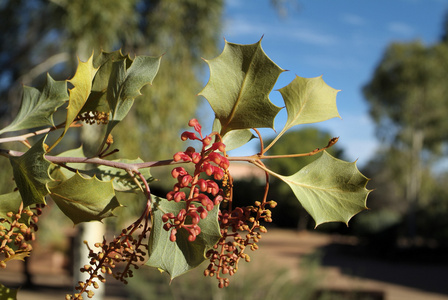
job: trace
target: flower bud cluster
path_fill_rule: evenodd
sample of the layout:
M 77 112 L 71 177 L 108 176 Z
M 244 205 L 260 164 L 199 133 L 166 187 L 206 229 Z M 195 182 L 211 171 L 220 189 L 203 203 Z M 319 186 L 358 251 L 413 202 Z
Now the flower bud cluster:
M 96 123 L 98 125 L 108 124 L 109 120 L 109 113 L 96 111 L 87 111 L 78 116 L 76 120 L 78 120 L 86 123 L 87 124 L 91 125 Z
M 91 288 L 99 289 L 98 281 L 104 283 L 106 280 L 106 275 L 110 275 L 126 284 L 128 283 L 127 279 L 134 276 L 131 267 L 138 269 L 140 264 L 144 261 L 148 250 L 148 245 L 142 242 L 149 235 L 150 228 L 146 226 L 142 229 L 143 226 L 139 220 L 127 228 L 122 230 L 121 234 L 108 243 L 104 238 L 102 242 L 95 243 L 94 246 L 101 251 L 95 251 L 89 247 L 86 241 L 84 242 L 87 246 L 89 250 L 89 256 L 90 262 L 79 270 L 90 275 L 85 282 L 79 281 L 78 285 L 75 289 L 80 292 L 70 295 L 66 295 L 66 300 L 78 300 L 83 299 L 82 293 L 86 293 L 88 298 L 94 297 L 94 292 Z M 126 263 L 125 267 L 119 271 L 115 269 L 118 263 Z M 136 229 L 141 229 L 141 231 L 135 239 L 133 235 Z
M 21 206 L 17 212 L 9 212 L 6 214 L 6 218 L 0 218 L 0 252 L 4 258 L 0 262 L 0 268 L 6 268 L 6 262 L 17 257 L 23 258 L 24 256 L 28 256 L 33 249 L 31 243 L 35 238 L 35 233 L 38 229 L 37 223 L 42 212 L 42 209 L 45 205 L 38 204 L 32 208 L 23 209 L 21 204 Z
M 221 276 L 231 276 L 237 272 L 239 259 L 243 259 L 248 263 L 251 257 L 244 251 L 248 248 L 253 251 L 258 249 L 258 243 L 261 238 L 261 233 L 267 232 L 266 228 L 260 224 L 260 219 L 268 222 L 272 222 L 272 215 L 270 210 L 265 207 L 269 206 L 271 208 L 276 207 L 276 202 L 272 201 L 266 202 L 255 201 L 255 205 L 243 208 L 238 207 L 229 212 L 224 210 L 219 213 L 219 221 L 221 228 L 222 237 L 216 245 L 206 253 L 206 257 L 211 261 L 204 273 L 205 276 L 216 277 L 219 281 L 218 285 L 220 288 L 229 286 L 229 279 Z
M 163 215 L 164 229 L 170 232 L 170 241 L 176 241 L 176 236 L 180 229 L 185 229 L 188 233 L 188 241 L 194 242 L 201 231 L 199 224 L 200 220 L 206 218 L 208 214 L 215 206 L 220 204 L 224 198 L 223 191 L 216 182 L 224 178 L 229 166 L 229 160 L 219 152 L 225 153 L 225 145 L 221 142 L 216 142 L 212 143 L 212 136 L 203 137 L 201 130 L 201 126 L 195 118 L 189 121 L 189 126 L 193 127 L 196 133 L 187 131 L 181 134 L 181 140 L 197 140 L 202 142 L 202 149 L 200 153 L 196 151 L 193 147 L 189 147 L 183 152 L 179 152 L 174 155 L 174 161 L 178 161 L 191 162 L 195 164 L 194 174 L 191 174 L 182 167 L 177 167 L 172 170 L 171 174 L 177 181 L 172 190 L 166 196 L 167 200 L 172 201 L 185 203 L 185 207 L 176 214 L 170 212 Z M 203 174 L 214 179 L 209 179 L 199 178 Z

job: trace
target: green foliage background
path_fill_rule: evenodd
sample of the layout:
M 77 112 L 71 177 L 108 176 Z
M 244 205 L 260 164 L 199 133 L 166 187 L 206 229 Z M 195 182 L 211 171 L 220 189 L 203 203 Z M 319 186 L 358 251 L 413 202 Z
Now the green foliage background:
M 398 238 L 407 238 L 410 245 L 414 246 L 417 238 L 424 240 L 423 245 L 436 242 L 439 246 L 447 246 L 446 218 L 439 217 L 448 213 L 447 182 L 446 167 L 448 120 L 446 116 L 448 112 L 448 89 L 446 82 L 448 75 L 448 46 L 446 38 L 448 22 L 448 17 L 444 25 L 444 33 L 440 41 L 430 45 L 425 45 L 418 41 L 391 43 L 384 53 L 370 80 L 365 86 L 363 91 L 370 108 L 370 115 L 377 125 L 377 133 L 382 145 L 375 158 L 364 167 L 365 171 L 372 179 L 371 186 L 377 190 L 372 195 L 371 212 L 359 216 L 359 234 L 369 238 L 387 233 L 390 238 L 383 242 L 390 247 L 395 247 Z

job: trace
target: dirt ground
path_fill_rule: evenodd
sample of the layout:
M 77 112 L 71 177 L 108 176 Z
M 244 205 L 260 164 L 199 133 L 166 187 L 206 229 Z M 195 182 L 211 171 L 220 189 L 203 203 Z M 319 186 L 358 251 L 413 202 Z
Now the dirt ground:
M 327 235 L 314 232 L 306 232 L 298 233 L 294 231 L 271 229 L 263 237 L 259 244 L 260 248 L 253 260 L 268 257 L 271 264 L 291 270 L 290 277 L 299 278 L 304 275 L 298 266 L 313 253 L 317 254 L 321 264 L 318 270 L 319 285 L 323 290 L 342 291 L 359 291 L 377 295 L 383 300 L 448 300 L 448 265 L 439 263 L 418 263 L 373 259 L 366 256 L 353 255 L 349 249 L 358 241 L 353 238 Z M 72 281 L 67 271 L 62 268 L 64 257 L 39 252 L 31 259 L 31 269 L 36 286 L 32 289 L 25 288 L 20 290 L 18 296 L 18 300 L 43 300 L 64 299 L 64 295 L 71 290 Z M 6 270 L 0 270 L 0 282 L 9 287 L 18 287 L 25 281 L 20 271 L 23 266 L 21 262 L 10 262 Z M 125 290 L 120 283 L 113 280 L 108 280 L 105 300 L 123 300 L 127 299 Z
M 373 259 L 366 256 L 355 256 L 346 250 L 358 243 L 356 239 L 308 232 L 298 233 L 294 231 L 278 230 L 270 230 L 263 238 L 263 243 L 260 243 L 260 251 L 272 256 L 281 264 L 288 266 L 300 264 L 301 260 L 309 254 L 316 251 L 320 253 L 322 261 L 319 271 L 323 289 L 342 290 L 350 291 L 354 289 L 364 291 L 381 292 L 386 300 L 448 300 L 448 264 L 415 263 Z M 300 268 L 295 271 L 300 273 Z

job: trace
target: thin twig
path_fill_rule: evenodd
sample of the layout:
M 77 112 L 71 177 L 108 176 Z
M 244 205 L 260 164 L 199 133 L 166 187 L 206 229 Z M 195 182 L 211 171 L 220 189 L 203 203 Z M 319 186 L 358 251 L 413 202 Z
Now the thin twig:
M 39 130 L 29 133 L 18 136 L 9 137 L 5 138 L 0 138 L 0 143 L 15 142 L 26 142 L 28 138 L 43 134 L 49 133 L 50 132 L 64 127 L 66 123 L 62 123 L 54 127 L 50 127 Z M 70 127 L 79 127 L 83 125 L 81 124 L 75 123 L 70 125 Z

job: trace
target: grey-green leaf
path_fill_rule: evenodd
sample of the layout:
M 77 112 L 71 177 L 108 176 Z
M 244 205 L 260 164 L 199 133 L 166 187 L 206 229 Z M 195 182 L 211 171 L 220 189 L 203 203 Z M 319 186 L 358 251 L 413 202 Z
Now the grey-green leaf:
M 43 138 L 20 157 L 10 157 L 10 162 L 13 168 L 13 175 L 18 188 L 23 200 L 24 206 L 25 207 L 35 204 L 45 204 L 45 196 L 49 193 L 48 184 L 53 181 L 49 174 L 49 168 L 51 164 L 44 156 L 45 155 L 44 144 L 45 138 Z
M 65 215 L 66 215 L 76 224 L 81 222 L 100 221 L 104 218 L 113 216 L 113 210 L 120 205 L 115 195 L 112 182 L 105 182 L 98 180 L 96 177 L 85 179 L 78 172 L 77 174 L 53 188 L 51 188 L 51 197 Z
M 153 226 L 149 241 L 149 258 L 145 265 L 157 268 L 161 271 L 166 271 L 172 279 L 183 274 L 200 265 L 205 259 L 205 253 L 215 245 L 221 237 L 218 221 L 218 206 L 208 213 L 207 218 L 200 221 L 199 224 L 201 231 L 194 242 L 188 242 L 188 232 L 185 230 L 179 230 L 176 236 L 176 242 L 170 242 L 170 232 L 163 229 L 162 215 L 169 212 L 176 214 L 183 208 L 185 208 L 185 203 L 181 202 L 178 203 L 158 197 L 154 197 L 153 217 Z
M 52 79 L 50 75 L 47 75 L 47 81 L 41 92 L 36 88 L 24 86 L 23 91 L 22 102 L 18 114 L 10 125 L 0 130 L 0 134 L 6 132 L 35 128 L 46 126 L 54 126 L 53 115 L 56 110 L 68 100 L 68 97 L 66 81 L 56 81 Z
M 270 101 L 269 96 L 279 76 L 284 70 L 278 66 L 266 55 L 261 46 L 261 41 L 250 45 L 242 45 L 230 43 L 226 41 L 224 49 L 221 55 L 207 62 L 210 69 L 210 80 L 200 94 L 207 99 L 215 113 L 216 118 L 221 122 L 222 129 L 220 133 L 224 134 L 229 131 L 239 129 L 246 129 L 264 127 L 273 128 L 275 117 L 281 108 L 277 107 Z
M 289 84 L 279 90 L 285 102 L 288 115 L 284 131 L 296 125 L 320 122 L 336 117 L 340 117 L 336 105 L 336 96 L 339 91 L 329 86 L 323 81 L 322 76 L 310 78 L 297 77 Z
M 327 222 L 343 222 L 347 224 L 353 216 L 363 210 L 367 209 L 366 204 L 367 195 L 371 192 L 365 188 L 368 180 L 357 168 L 355 162 L 351 163 L 340 160 L 335 158 L 325 151 L 322 156 L 293 175 L 289 176 L 277 176 L 290 186 L 295 195 L 302 205 L 313 218 L 317 225 Z
M 127 115 L 133 104 L 136 97 L 140 95 L 141 88 L 147 84 L 151 84 L 157 73 L 160 65 L 161 57 L 137 56 L 129 67 L 130 62 L 128 58 L 112 62 L 111 70 L 107 92 L 107 98 L 108 104 L 111 110 L 111 115 L 107 126 L 105 139 L 108 135 L 117 124 Z

